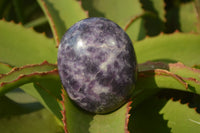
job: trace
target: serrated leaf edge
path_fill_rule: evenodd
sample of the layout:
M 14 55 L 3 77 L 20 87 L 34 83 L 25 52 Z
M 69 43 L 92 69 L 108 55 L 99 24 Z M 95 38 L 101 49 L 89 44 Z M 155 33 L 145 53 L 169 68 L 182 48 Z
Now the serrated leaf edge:
M 46 38 L 51 40 L 52 38 L 47 37 L 46 33 L 44 32 L 39 32 L 35 31 L 33 27 L 27 27 L 29 28 L 24 27 L 24 26 L 21 22 L 17 23 L 12 20 L 8 21 L 4 18 L 1 18 L 0 21 L 4 21 L 4 22 L 8 23 L 19 26 L 23 27 L 24 29 L 32 31 L 36 34 L 44 36 Z
M 140 72 L 139 75 L 141 77 L 147 77 L 150 75 L 145 75 L 144 72 L 147 73 L 158 75 L 165 76 L 170 76 L 177 80 L 178 81 L 187 89 L 188 88 L 188 84 L 182 79 L 183 78 L 166 70 L 160 69 L 155 69 L 153 70 L 149 70 Z
M 54 37 L 56 44 L 56 48 L 58 48 L 60 41 L 58 36 L 58 32 L 55 26 L 55 24 L 51 15 L 44 0 L 40 0 L 41 2 L 42 5 L 43 3 L 44 11 L 45 9 L 47 15 L 50 22 L 49 24 L 50 24 L 53 31 Z
M 197 107 L 190 107 L 189 104 L 191 103 L 187 102 L 188 103 L 182 103 L 182 99 L 180 99 L 177 101 L 175 101 L 173 97 L 171 99 L 173 102 L 179 102 L 180 104 L 185 105 L 185 104 L 189 107 L 187 108 L 193 109 L 197 112 L 195 113 L 199 113 L 197 111 Z
M 180 62 L 176 62 L 178 63 L 169 63 L 169 67 L 171 68 L 172 67 L 180 68 L 184 68 L 194 72 L 195 73 L 199 73 L 200 75 L 200 69 L 196 69 L 196 68 L 189 67 Z
M 62 120 L 63 124 L 63 126 L 65 133 L 69 133 L 67 127 L 67 121 L 66 114 L 65 101 L 65 90 L 63 88 L 62 86 L 61 92 L 63 93 L 61 94 L 62 100 L 60 101 L 63 108 L 61 111 L 62 116 L 63 116 Z
M 181 35 L 194 35 L 199 36 L 200 34 L 199 34 L 195 32 L 191 32 L 193 31 L 185 33 L 180 31 L 178 29 L 173 32 L 168 34 L 168 33 L 161 32 L 157 35 L 155 36 L 149 36 L 147 35 L 144 37 L 145 38 L 139 41 L 136 42 L 141 42 L 147 39 L 151 39 L 156 38 L 163 36 L 168 36 Z
M 14 80 L 7 82 L 3 82 L 0 84 L 0 88 L 5 87 L 5 85 L 13 83 L 21 79 L 30 77 L 34 76 L 38 76 L 53 75 L 58 75 L 58 71 L 59 70 L 55 69 L 47 72 L 37 72 L 26 75 L 23 75 L 23 74 L 19 76 L 19 77 Z M 19 84 L 22 85 L 24 84 Z
M 183 104 L 182 102 L 181 104 L 181 99 L 175 101 L 173 97 L 168 100 L 169 102 L 170 100 L 174 102 L 177 102 L 182 105 L 188 105 L 186 106 L 190 109 L 193 109 L 195 112 L 199 114 L 197 111 L 197 107 L 190 107 L 189 104 L 191 103 L 188 102 Z M 165 120 L 169 121 L 171 121 L 165 118 L 164 117 L 165 113 L 162 113 L 164 121 Z
M 76 0 L 76 2 L 78 2 L 81 9 L 86 15 L 88 18 L 89 16 L 89 11 L 85 10 L 84 9 L 82 5 L 82 0 L 78 0 L 80 1 Z
M 18 76 L 18 77 L 13 80 L 6 82 L 1 82 L 0 86 L 0 90 L 1 94 L 0 95 L 1 95 L 6 92 L 13 88 L 13 86 L 16 87 L 20 86 L 27 83 L 33 82 L 35 81 L 27 81 L 20 83 L 19 83 L 16 85 L 11 84 L 14 83 L 22 79 L 31 77 L 33 78 L 39 76 L 43 77 L 47 75 L 51 75 L 56 76 L 54 75 L 58 76 L 58 69 L 56 68 L 50 71 L 42 72 L 35 72 L 28 74 L 22 74 Z M 22 69 L 25 68 L 36 66 L 45 65 L 53 65 L 54 67 L 54 64 L 50 64 L 46 61 L 42 62 L 44 63 L 39 64 L 35 64 L 29 65 L 19 68 L 15 68 L 10 72 L 6 74 L 1 75 L 2 77 L 0 79 L 12 73 Z M 12 86 L 7 88 L 9 89 L 4 89 L 7 85 L 11 85 Z
M 132 107 L 131 108 L 132 101 L 129 101 L 127 104 L 127 108 L 126 106 L 127 111 L 125 115 L 125 133 L 130 133 L 129 129 L 128 131 L 128 126 L 129 120 L 131 113 L 130 115 L 130 111 Z
M 58 66 L 56 64 L 52 64 L 47 61 L 45 61 L 40 64 L 30 64 L 20 67 L 16 67 L 12 68 L 12 69 L 9 73 L 5 74 L 1 74 L 0 76 L 0 80 L 1 79 L 5 76 L 9 75 L 17 71 L 19 71 L 23 69 L 33 67 L 47 65 L 52 66 L 56 66 L 54 67 Z
M 176 62 L 178 63 L 169 63 L 169 68 L 176 68 L 181 69 L 182 68 L 186 69 L 195 73 L 198 73 L 200 76 L 200 70 L 195 68 L 189 67 L 180 62 Z M 200 85 L 200 81 L 195 78 L 191 77 L 180 77 L 185 81 L 190 81 L 195 82 L 195 83 Z

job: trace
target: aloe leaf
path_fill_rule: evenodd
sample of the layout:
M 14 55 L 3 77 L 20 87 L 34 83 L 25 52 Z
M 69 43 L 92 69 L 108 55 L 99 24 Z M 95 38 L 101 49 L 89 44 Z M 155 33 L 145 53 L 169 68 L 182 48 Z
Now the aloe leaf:
M 11 100 L 4 96 L 0 98 L 0 131 L 4 133 L 8 133 L 12 132 L 19 133 L 26 133 L 24 132 L 32 133 L 39 132 L 37 133 L 42 133 L 46 132 L 51 133 L 59 132 L 63 132 L 61 126 L 57 122 L 54 116 L 51 114 L 46 110 L 44 108 L 40 109 L 33 110 L 33 108 L 32 106 L 36 103 L 33 103 L 19 104 Z M 30 109 L 26 107 L 31 107 Z
M 145 70 L 140 72 L 139 74 L 142 75 L 146 75 L 144 76 L 139 76 L 142 78 L 148 77 L 148 74 L 152 73 L 156 74 L 154 76 L 169 76 L 175 79 L 184 86 L 180 87 L 182 88 L 177 87 L 176 89 L 183 89 L 183 91 L 190 91 L 197 94 L 200 94 L 200 70 L 198 69 L 193 68 L 186 66 L 183 64 L 179 62 L 177 63 L 169 63 L 167 68 L 167 64 L 163 63 L 155 63 L 151 62 L 153 63 L 148 63 L 148 64 L 149 65 L 152 65 L 149 67 L 152 67 L 153 64 L 154 66 L 151 68 L 155 70 Z M 160 86 L 159 88 L 167 88 L 167 85 L 166 87 L 162 86 L 162 87 Z M 165 68 L 163 69 L 155 69 L 157 67 L 160 68 Z M 173 85 L 170 84 L 170 82 L 168 83 L 172 86 L 170 87 L 173 88 Z M 156 82 L 158 86 L 160 82 Z M 146 63 L 142 65 L 146 65 L 147 65 Z M 142 74 L 143 72 L 147 74 Z M 181 87 L 185 87 L 184 89 Z M 167 70 L 164 70 L 165 69 Z
M 183 4 L 180 5 L 180 25 L 181 31 L 186 32 L 192 32 L 190 31 L 196 32 L 200 32 L 198 28 L 199 28 L 198 25 L 199 27 L 200 23 L 198 19 L 198 15 L 196 10 L 194 1 L 192 2 L 191 2 Z
M 131 114 L 129 122 L 129 129 L 131 133 L 170 133 L 170 129 L 167 124 L 168 121 L 163 119 L 163 115 L 159 113 L 160 111 L 165 105 L 167 101 L 166 99 L 160 99 L 155 95 L 154 95 L 149 98 L 148 98 L 137 106 L 133 106 L 130 112 Z
M 111 113 L 112 114 L 102 115 L 96 115 L 93 117 L 93 121 L 91 123 L 90 130 L 88 130 L 92 133 L 97 133 L 101 131 L 105 132 L 106 133 L 114 132 L 119 133 L 128 132 L 128 126 L 129 116 L 129 111 L 131 107 L 130 106 L 131 102 L 130 102 L 128 103 L 127 103 L 122 107 L 116 111 Z M 114 127 L 119 127 L 116 129 L 114 129 Z
M 200 70 L 193 68 L 188 67 L 183 64 L 179 62 L 180 63 L 173 64 L 169 64 L 169 67 L 171 72 L 178 75 L 182 77 L 182 79 L 186 81 L 186 82 L 190 82 L 192 84 L 188 84 L 196 88 L 197 89 L 199 89 L 200 87 Z
M 53 90 L 58 92 L 56 92 L 57 95 L 60 91 L 60 88 L 57 88 L 53 86 L 50 88 L 48 88 L 45 86 L 40 85 L 40 82 L 38 82 L 35 84 L 32 83 L 26 84 L 20 87 L 21 89 L 35 98 L 49 111 L 55 115 L 57 119 L 61 122 L 61 120 L 62 116 L 60 112 L 61 110 L 61 106 L 59 102 L 59 97 L 55 97 L 57 96 L 52 93 L 54 92 L 51 92 L 51 89 L 55 89 Z M 46 83 L 52 82 L 52 80 L 46 80 Z
M 60 95 L 58 95 L 61 89 L 61 85 L 59 88 L 54 87 L 57 85 L 53 85 L 52 87 L 44 86 L 53 80 L 46 80 L 45 85 L 40 82 L 34 83 L 34 88 L 35 86 L 34 93 L 35 91 L 34 95 L 44 106 L 45 107 L 49 110 L 57 117 L 60 122 L 61 122 L 62 117 L 61 113 L 61 109 L 62 109 L 61 105 L 59 101 Z M 33 93 L 33 90 L 30 92 Z M 56 94 L 52 93 L 55 92 L 56 92 Z M 55 82 L 55 81 L 53 82 L 54 84 Z M 53 90 L 55 91 L 52 91 Z M 59 97 L 56 97 L 57 96 Z
M 23 75 L 29 75 L 33 73 L 37 73 L 46 72 L 56 69 L 58 67 L 54 64 L 51 64 L 46 61 L 44 61 L 44 62 L 40 64 L 36 64 L 28 65 L 22 67 L 16 68 L 18 67 L 13 68 L 12 71 L 6 74 L 1 75 L 0 80 L 0 82 L 11 82 L 15 80 L 19 77 Z
M 160 92 L 159 94 L 153 95 L 145 100 L 137 106 L 133 106 L 131 112 L 130 110 L 131 115 L 130 117 L 129 128 L 131 132 L 155 133 L 167 133 L 171 132 L 176 133 L 184 132 L 182 133 L 191 132 L 197 132 L 199 131 L 199 127 L 198 122 L 200 117 L 200 116 L 195 110 L 195 108 L 190 108 L 188 107 L 189 103 L 187 104 L 181 104 L 180 101 L 175 102 L 171 100 L 164 99 L 158 98 L 159 95 L 160 94 L 164 92 Z M 192 102 L 195 102 L 199 105 L 198 100 Z M 180 91 L 176 91 L 177 94 Z M 196 122 L 197 123 L 192 123 L 192 122 Z M 195 121 L 191 121 L 192 119 Z M 187 97 L 186 94 L 185 97 Z M 188 119 L 190 118 L 191 120 Z
M 22 66 L 27 64 L 40 63 L 45 60 L 52 62 L 56 62 L 57 49 L 55 48 L 54 41 L 51 39 L 46 38 L 44 35 L 39 34 L 35 32 L 31 29 L 26 29 L 20 25 L 15 24 L 13 23 L 9 23 L 4 21 L 0 21 L 1 32 L 0 33 L 1 37 L 0 42 L 1 43 L 0 48 L 0 61 L 3 62 L 16 66 Z M 59 118 L 61 118 L 60 110 L 60 106 L 58 102 L 56 97 L 60 90 L 60 88 L 54 88 L 54 91 L 50 94 L 57 94 L 53 97 L 48 94 L 49 90 L 47 89 L 52 90 L 53 86 L 50 88 L 45 87 L 45 90 L 37 90 L 32 83 L 24 85 L 23 84 L 35 81 L 35 82 L 42 79 L 45 79 L 45 75 L 41 76 L 42 72 L 30 77 L 25 77 L 29 75 L 27 75 L 24 77 L 18 78 L 21 79 L 16 81 L 18 82 L 13 82 L 3 89 L 1 89 L 2 93 L 0 94 L 2 94 L 14 88 L 20 86 L 21 90 L 22 89 L 27 93 L 39 100 L 48 110 L 52 112 Z M 51 76 L 47 74 L 47 78 L 50 79 L 54 81 L 53 79 L 55 79 L 55 81 L 58 81 L 58 78 L 53 78 L 54 72 L 52 72 L 53 75 Z M 41 96 L 46 96 L 47 94 L 50 100 L 48 102 L 47 100 Z M 12 39 L 8 39 L 7 37 L 9 37 L 12 36 Z M 46 79 L 46 81 L 41 81 L 44 82 L 48 82 L 48 80 Z M 37 69 L 41 70 L 39 69 L 43 70 L 45 69 L 39 68 Z M 32 72 L 34 73 L 34 67 Z M 58 82 L 57 84 L 54 84 L 57 86 Z M 58 75 L 55 76 L 58 77 Z
M 159 91 L 163 89 L 169 88 L 174 89 L 186 91 L 192 91 L 191 88 L 187 89 L 187 83 L 184 81 L 178 76 L 166 70 L 158 69 L 154 69 L 156 70 L 150 70 L 142 72 L 139 73 L 138 78 L 136 85 L 135 93 L 133 95 L 133 105 L 135 106 L 137 105 L 150 96 L 157 93 Z
M 55 70 L 56 66 L 52 64 L 47 63 L 49 62 L 44 62 L 44 63 L 37 65 L 32 65 L 26 66 L 19 68 L 15 68 L 10 72 L 6 74 L 1 75 L 0 80 L 0 95 L 2 95 L 6 92 L 8 92 L 8 91 L 26 83 L 37 81 L 38 79 L 46 77 L 47 78 L 54 78 L 54 75 L 58 76 L 57 75 L 57 70 Z
M 98 132 L 108 133 L 112 132 L 119 133 L 128 132 L 128 123 L 130 106 L 130 102 L 124 105 L 119 109 L 114 112 L 108 114 L 102 115 L 92 114 L 85 111 L 76 106 L 68 97 L 65 91 L 63 89 L 63 102 L 64 110 L 62 111 L 63 117 L 64 118 L 63 121 L 66 128 L 65 127 L 65 131 L 67 131 L 71 133 L 100 133 Z
M 60 112 L 61 108 L 58 101 L 60 99 L 61 101 L 61 95 L 60 97 L 61 91 L 61 83 L 58 74 L 56 65 L 52 64 L 47 63 L 49 62 L 44 62 L 41 64 L 29 65 L 19 68 L 15 68 L 10 72 L 6 74 L 1 75 L 0 80 L 0 95 L 2 95 L 11 90 L 17 87 L 21 87 L 23 90 L 37 98 L 44 106 L 52 112 L 61 120 L 62 117 Z M 29 83 L 32 82 L 36 85 L 34 85 L 35 88 L 31 87 L 33 86 L 29 84 L 28 85 L 22 86 L 21 85 Z
M 0 61 L 15 66 L 22 66 L 28 64 L 36 64 L 46 60 L 52 63 L 56 63 L 56 58 L 57 50 L 55 47 L 54 42 L 52 39 L 48 39 L 48 38 L 41 34 L 36 33 L 34 30 L 25 28 L 21 25 L 19 24 L 15 24 L 11 22 L 7 22 L 2 20 L 0 22 L 0 30 L 1 28 L 0 37 Z
M 147 61 L 164 61 L 169 63 L 170 62 L 181 62 L 188 66 L 192 66 L 196 64 L 199 64 L 200 60 L 199 56 L 200 50 L 200 44 L 199 46 L 200 40 L 200 35 L 194 34 L 193 34 L 173 33 L 175 34 L 165 35 L 167 34 L 162 34 L 156 37 L 147 38 L 141 41 L 135 43 L 134 47 L 136 52 L 138 63 L 143 63 Z
M 180 63 L 170 64 L 168 65 L 164 63 L 148 63 L 144 64 L 144 70 L 140 65 L 139 74 L 138 81 L 137 81 L 135 93 L 133 95 L 132 106 L 134 107 L 131 113 L 134 118 L 138 117 L 133 115 L 136 108 L 140 108 L 141 104 L 145 104 L 143 108 L 147 106 L 151 106 L 151 108 L 157 107 L 157 105 L 152 105 L 152 101 L 146 99 L 155 94 L 163 89 L 168 88 L 179 90 L 192 92 L 195 93 L 200 94 L 200 85 L 196 88 L 196 92 L 189 86 L 187 80 L 184 80 L 184 77 L 190 77 L 197 78 L 198 74 L 196 73 L 197 69 L 191 68 L 184 65 Z M 120 126 L 118 122 L 120 122 L 122 125 L 122 118 L 126 117 L 124 115 L 130 108 L 129 103 L 126 104 L 118 110 L 110 114 L 102 115 L 98 115 L 90 114 L 73 104 L 73 102 L 69 99 L 64 91 L 64 95 L 63 96 L 65 100 L 63 104 L 64 110 L 62 111 L 63 117 L 63 121 L 66 128 L 65 129 L 66 131 L 74 133 L 79 132 L 93 133 L 101 131 L 108 132 L 124 132 L 124 130 L 119 130 L 125 128 Z M 169 129 L 166 124 L 167 122 L 158 114 L 157 114 L 155 123 L 158 123 L 164 126 L 157 129 L 158 131 L 169 132 Z M 162 107 L 163 107 L 166 100 L 165 100 L 160 103 L 154 102 L 157 104 Z M 156 109 L 149 113 L 150 116 L 146 118 L 149 118 L 151 115 L 151 113 L 155 113 L 154 111 L 160 111 Z M 118 130 L 115 131 L 113 124 L 118 126 Z M 176 71 L 180 65 L 183 65 L 179 71 Z M 137 126 L 137 130 L 141 131 L 140 126 Z M 150 103 L 143 102 L 145 99 Z M 156 127 L 158 125 L 152 124 L 152 126 Z M 150 126 L 146 126 L 147 129 L 152 127 Z M 75 124 L 79 121 L 79 125 Z M 142 116 L 138 113 L 139 117 Z M 180 73 L 184 74 L 176 75 Z M 143 122 L 137 121 L 141 123 Z M 146 107 L 145 110 L 146 112 Z
M 200 125 L 199 127 L 200 121 L 200 114 L 197 113 L 194 108 L 189 108 L 187 104 L 181 104 L 179 101 L 175 102 L 171 100 L 169 100 L 165 106 L 162 109 L 162 110 L 158 113 L 163 114 L 164 119 L 168 121 L 168 125 L 170 129 L 171 127 L 171 132 L 176 133 L 185 133 L 192 132 L 196 133 L 200 131 Z
M 143 39 L 146 35 L 145 33 L 144 24 L 143 20 L 142 15 L 144 15 L 144 12 L 141 7 L 139 0 L 133 1 L 135 0 L 128 0 L 125 2 L 118 0 L 110 0 L 108 1 L 104 0 L 100 1 L 96 0 L 90 0 L 90 2 L 82 0 L 80 0 L 84 9 L 88 11 L 90 17 L 105 17 L 112 20 L 113 21 L 118 24 L 127 32 L 131 39 L 131 40 L 135 41 Z
M 197 69 L 186 66 L 181 63 L 167 64 L 159 62 L 146 62 L 148 63 L 141 64 L 139 65 L 139 69 L 138 80 L 136 84 L 136 88 L 135 93 L 133 96 L 134 100 L 133 99 L 133 104 L 136 105 L 148 97 L 154 94 L 163 89 L 169 88 L 171 89 L 180 90 L 188 92 L 192 92 L 200 95 L 199 70 Z
M 117 23 L 118 24 L 122 27 L 125 27 L 128 22 L 133 18 L 136 16 L 140 15 L 144 12 L 143 11 L 141 8 L 141 6 L 139 0 L 127 0 L 126 2 L 119 0 L 101 0 L 103 1 L 96 0 L 92 0 L 91 3 L 88 3 L 88 7 L 91 7 L 102 14 L 101 17 L 105 17 L 110 19 Z M 89 12 L 90 17 L 94 17 L 99 15 L 97 14 L 93 14 L 93 12 L 87 8 L 85 9 L 90 11 Z M 82 1 L 83 4 L 87 4 L 86 1 Z
M 61 0 L 57 1 L 51 0 L 38 0 L 38 2 L 46 15 L 48 19 L 52 30 L 58 47 L 59 42 L 67 29 L 69 28 L 78 21 L 87 17 L 87 13 L 83 10 L 78 2 L 74 0 Z
M 146 71 L 150 70 L 163 69 L 167 70 L 176 76 L 182 80 L 186 82 L 190 82 L 191 83 L 193 82 L 193 84 L 191 84 L 188 85 L 191 86 L 194 85 L 194 86 L 197 90 L 200 86 L 200 70 L 197 70 L 199 69 L 189 67 L 179 62 L 177 63 L 170 63 L 168 64 L 160 62 L 147 62 L 143 64 L 139 64 L 139 71 Z M 195 85 L 194 84 L 195 84 L 197 85 Z

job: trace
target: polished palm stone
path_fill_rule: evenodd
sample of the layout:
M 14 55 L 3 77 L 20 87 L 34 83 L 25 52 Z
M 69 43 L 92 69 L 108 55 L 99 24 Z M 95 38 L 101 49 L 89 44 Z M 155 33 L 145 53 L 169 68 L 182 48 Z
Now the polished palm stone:
M 58 51 L 58 68 L 60 77 L 63 85 L 69 96 L 72 101 L 85 110 L 95 113 L 107 113 L 111 112 L 115 110 L 124 104 L 130 97 L 134 89 L 135 81 L 136 83 L 137 67 L 136 58 L 133 46 L 131 41 L 127 34 L 116 24 L 108 19 L 102 18 L 89 18 L 80 21 L 73 25 L 64 35 L 60 43 Z

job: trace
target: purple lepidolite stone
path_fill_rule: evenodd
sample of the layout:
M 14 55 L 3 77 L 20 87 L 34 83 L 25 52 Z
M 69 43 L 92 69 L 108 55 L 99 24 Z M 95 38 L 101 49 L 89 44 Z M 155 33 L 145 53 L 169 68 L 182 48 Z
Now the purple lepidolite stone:
M 73 101 L 82 108 L 90 112 L 97 113 L 107 113 L 113 111 L 123 105 L 129 98 L 134 89 L 134 86 L 136 81 L 137 69 L 136 58 L 134 50 L 131 41 L 128 36 L 118 25 L 111 21 L 107 19 L 103 18 L 90 18 L 79 21 L 75 24 L 67 31 L 63 37 L 59 46 L 58 53 L 58 64 L 59 74 L 63 85 L 72 101 Z

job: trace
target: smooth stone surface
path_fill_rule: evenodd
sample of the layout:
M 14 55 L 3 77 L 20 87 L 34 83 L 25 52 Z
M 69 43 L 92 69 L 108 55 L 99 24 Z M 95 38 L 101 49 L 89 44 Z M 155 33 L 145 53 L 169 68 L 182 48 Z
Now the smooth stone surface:
M 107 113 L 115 110 L 124 104 L 129 98 L 134 89 L 134 85 L 136 81 L 137 67 L 135 53 L 131 41 L 128 36 L 118 25 L 111 21 L 107 19 L 103 18 L 89 18 L 78 22 L 74 25 L 67 31 L 63 37 L 59 46 L 58 53 L 58 64 L 59 74 L 63 85 L 67 92 L 69 96 L 77 105 L 86 110 L 90 112 L 97 113 Z

